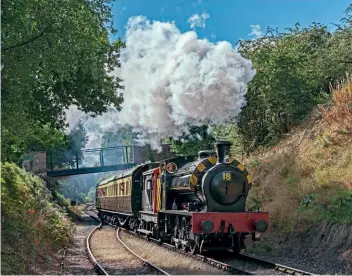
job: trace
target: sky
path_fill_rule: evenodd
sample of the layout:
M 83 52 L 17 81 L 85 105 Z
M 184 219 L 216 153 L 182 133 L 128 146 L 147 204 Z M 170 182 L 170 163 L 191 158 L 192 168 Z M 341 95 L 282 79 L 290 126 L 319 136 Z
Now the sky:
M 141 15 L 152 21 L 155 20 L 165 22 L 174 22 L 181 33 L 193 30 L 195 30 L 199 38 L 206 38 L 211 42 L 228 41 L 234 46 L 239 39 L 252 39 L 264 34 L 267 27 L 278 28 L 282 31 L 286 28 L 293 27 L 297 21 L 303 26 L 307 26 L 313 22 L 323 23 L 333 28 L 332 23 L 338 23 L 342 16 L 345 10 L 351 2 L 346 0 L 207 0 L 115 0 L 113 8 L 114 25 L 118 32 L 117 37 L 125 38 L 126 25 L 130 17 Z

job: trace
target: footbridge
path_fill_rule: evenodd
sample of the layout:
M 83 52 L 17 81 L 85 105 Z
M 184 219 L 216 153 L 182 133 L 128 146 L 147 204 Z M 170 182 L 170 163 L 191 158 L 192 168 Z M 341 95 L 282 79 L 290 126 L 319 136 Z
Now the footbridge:
M 84 149 L 75 152 L 71 151 L 64 151 L 46 152 L 46 172 L 48 177 L 58 177 L 82 174 L 105 172 L 129 169 L 135 166 L 132 146 L 116 146 L 112 147 L 89 149 Z

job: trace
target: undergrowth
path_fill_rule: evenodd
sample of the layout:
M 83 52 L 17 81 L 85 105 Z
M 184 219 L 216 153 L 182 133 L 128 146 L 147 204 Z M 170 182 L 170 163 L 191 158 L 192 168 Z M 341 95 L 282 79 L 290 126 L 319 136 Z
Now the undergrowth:
M 321 221 L 333 223 L 352 224 L 352 78 L 348 77 L 346 81 L 341 83 L 332 93 L 332 99 L 330 103 L 317 109 L 305 123 L 295 129 L 282 141 L 274 147 L 258 152 L 246 161 L 254 180 L 252 189 L 249 196 L 247 206 L 249 210 L 260 210 L 270 212 L 271 228 L 279 227 L 284 231 L 291 231 L 303 228 L 311 223 Z
M 1 240 L 2 242 L 1 255 L 2 264 L 1 269 L 2 274 L 31 274 L 36 272 L 33 263 L 40 258 L 47 262 L 51 262 L 50 252 L 62 246 L 68 242 L 72 236 L 73 224 L 64 216 L 64 211 L 60 206 L 53 202 L 51 193 L 40 178 L 26 172 L 15 165 L 16 164 L 5 163 L 1 165 L 1 207 L 2 231 Z

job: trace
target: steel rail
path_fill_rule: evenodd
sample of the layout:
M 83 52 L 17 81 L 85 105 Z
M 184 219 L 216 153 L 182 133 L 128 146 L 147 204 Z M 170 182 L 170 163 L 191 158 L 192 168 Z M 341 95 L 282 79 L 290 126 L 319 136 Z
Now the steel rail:
M 86 240 L 86 247 L 88 252 L 88 256 L 91 261 L 92 262 L 94 267 L 98 274 L 103 275 L 109 275 L 105 270 L 99 263 L 95 258 L 91 250 L 90 245 L 90 240 L 92 235 L 97 229 L 101 228 L 102 224 L 101 222 L 100 225 L 99 225 L 91 231 Z
M 162 243 L 156 239 L 150 238 L 149 237 L 148 241 L 151 241 L 157 243 L 158 245 L 168 249 L 187 256 L 203 262 L 208 264 L 218 269 L 229 272 L 239 275 L 254 275 L 254 273 L 240 269 L 230 265 L 214 259 L 201 255 L 198 254 L 194 255 L 176 248 L 174 245 L 167 243 Z M 145 239 L 141 237 L 134 232 L 130 230 L 126 229 L 123 230 L 130 234 L 141 239 Z
M 162 243 L 158 240 L 151 238 L 147 239 L 148 240 L 156 243 L 165 248 L 169 249 L 196 259 L 202 261 L 222 270 L 234 273 L 239 273 L 242 275 L 252 275 L 256 274 L 249 271 L 243 270 L 226 263 L 223 261 L 218 260 L 199 254 L 192 255 L 191 253 L 185 252 L 181 249 L 176 248 L 174 245 L 167 243 Z M 262 266 L 267 269 L 272 269 L 272 270 L 291 275 L 316 275 L 309 272 L 272 262 L 245 254 L 239 254 L 237 255 L 233 255 L 234 258 L 242 260 L 248 262 L 254 262 Z M 134 232 L 130 230 L 123 229 L 130 234 L 140 238 L 146 239 L 146 237 L 142 235 L 138 235 Z
M 162 273 L 162 274 L 166 275 L 170 275 L 170 274 L 166 272 L 166 271 L 152 263 L 148 261 L 136 253 L 125 244 L 121 239 L 119 235 L 120 228 L 117 228 L 116 235 L 117 240 L 133 255 L 139 259 L 145 264 L 146 264 L 151 267 L 155 270 Z
M 158 244 L 158 245 L 168 249 L 182 254 L 204 262 L 216 268 L 226 271 L 238 274 L 245 275 L 254 275 L 256 274 L 249 271 L 243 270 L 226 263 L 222 259 L 222 261 L 211 258 L 203 255 L 197 254 L 192 254 L 184 251 L 184 250 L 176 248 L 174 245 L 167 243 L 161 241 L 153 238 L 149 238 L 144 235 L 139 235 L 133 231 L 123 228 L 123 230 L 129 234 L 139 238 L 148 240 Z M 231 255 L 236 259 L 243 260 L 241 261 L 256 263 L 264 268 L 269 269 L 283 273 L 291 275 L 316 275 L 312 273 L 298 269 L 280 264 L 272 262 L 259 258 L 245 254 Z M 109 223 L 106 223 L 113 227 L 117 227 Z
M 250 262 L 255 262 L 266 267 L 286 274 L 295 275 L 314 275 L 314 274 L 309 272 L 294 268 L 280 264 L 272 262 L 256 257 L 245 254 L 238 254 L 235 258 Z

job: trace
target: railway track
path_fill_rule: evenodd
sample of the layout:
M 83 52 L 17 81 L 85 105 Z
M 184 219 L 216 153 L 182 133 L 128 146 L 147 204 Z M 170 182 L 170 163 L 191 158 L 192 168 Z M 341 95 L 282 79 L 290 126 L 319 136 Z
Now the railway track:
M 231 265 L 212 258 L 207 257 L 199 254 L 193 255 L 178 249 L 173 245 L 166 243 L 161 243 L 157 240 L 149 237 L 148 241 L 150 241 L 154 242 L 163 247 L 168 249 L 169 250 L 175 251 L 182 254 L 208 264 L 218 269 L 237 275 L 252 275 L 255 274 Z M 123 229 L 125 232 L 138 238 L 142 238 L 135 233 L 135 232 L 125 229 Z
M 116 238 L 119 243 L 131 254 L 138 259 L 145 265 L 149 266 L 156 274 L 166 275 L 170 275 L 170 274 L 154 264 L 146 260 L 137 254 L 122 241 L 119 234 L 120 228 L 117 228 L 116 233 Z M 87 238 L 86 243 L 87 250 L 90 261 L 92 262 L 97 273 L 101 275 L 109 275 L 108 273 L 103 267 L 96 259 L 91 249 L 90 243 L 93 233 L 102 227 L 102 222 L 100 222 L 100 224 L 95 228 L 91 231 Z M 87 205 L 84 211 L 87 215 L 91 216 L 93 219 L 98 220 L 100 221 L 96 213 L 93 209 L 92 206 Z
M 99 275 L 109 275 L 102 266 L 96 259 L 91 250 L 91 248 L 90 244 L 91 238 L 94 232 L 101 228 L 102 224 L 101 222 L 100 225 L 99 225 L 91 231 L 87 238 L 86 242 L 86 246 L 88 254 L 88 256 L 90 260 L 93 264 L 94 268 Z
M 86 240 L 86 246 L 88 254 L 88 256 L 94 267 L 94 268 L 99 275 L 109 275 L 99 262 L 96 259 L 92 252 L 90 244 L 91 238 L 94 232 L 101 228 L 103 223 L 100 220 L 96 212 L 94 212 L 94 205 L 90 204 L 89 204 L 85 206 L 84 211 L 86 214 L 95 220 L 99 221 L 101 223 L 91 231 L 88 236 Z
M 228 257 L 221 260 L 217 258 L 212 258 L 208 256 L 197 254 L 193 255 L 187 252 L 185 252 L 181 249 L 177 249 L 174 245 L 166 243 L 162 243 L 158 240 L 151 238 L 149 238 L 146 240 L 154 242 L 165 248 L 175 251 L 179 253 L 206 263 L 211 265 L 217 268 L 234 274 L 247 275 L 263 274 L 270 275 L 274 274 L 285 275 L 313 275 L 315 274 L 298 269 L 275 263 L 271 262 L 258 258 L 245 254 L 232 255 L 232 259 L 244 262 L 244 263 L 255 263 L 258 267 L 257 272 L 259 269 L 260 273 L 240 268 L 235 266 L 228 263 L 229 259 Z M 129 230 L 124 229 L 127 233 L 136 237 L 142 238 L 134 232 Z
M 227 257 L 220 259 L 198 254 L 194 255 L 177 248 L 174 245 L 166 243 L 162 243 L 158 240 L 142 236 L 143 238 L 155 243 L 169 250 L 175 251 L 186 256 L 208 264 L 216 268 L 233 274 L 246 275 L 265 274 L 270 275 L 274 274 L 285 275 L 313 275 L 312 273 L 298 269 L 283 265 L 271 262 L 245 254 L 232 255 L 231 258 Z M 121 239 L 119 234 L 121 229 L 117 227 L 116 235 L 117 241 L 121 244 L 133 255 L 140 260 L 146 265 L 150 266 L 153 270 L 158 272 L 160 274 L 171 275 L 157 266 L 146 260 L 131 250 Z M 245 264 L 255 264 L 259 267 L 253 273 L 253 269 L 244 269 L 233 265 L 228 262 L 234 261 L 232 260 L 240 261 Z M 94 211 L 94 206 L 90 205 L 84 211 L 95 219 L 99 219 L 97 215 Z M 123 232 L 125 232 L 138 238 L 141 238 L 141 236 L 130 230 L 122 228 Z M 92 261 L 99 273 L 104 274 L 94 258 Z M 98 229 L 101 225 L 93 230 L 91 234 Z M 117 226 L 106 223 L 112 227 L 116 227 Z M 246 267 L 245 265 L 241 265 L 241 267 Z
M 254 262 L 274 271 L 282 272 L 283 274 L 296 275 L 313 275 L 312 273 L 298 269 L 283 265 L 271 262 L 255 257 L 245 254 L 239 254 L 239 255 L 235 257 L 248 262 Z
M 124 248 L 137 258 L 141 260 L 143 263 L 147 265 L 160 274 L 167 275 L 171 275 L 165 271 L 161 268 L 143 258 L 139 255 L 136 253 L 124 243 L 121 239 L 119 235 L 120 229 L 121 228 L 117 228 L 116 235 L 117 240 L 124 246 Z

